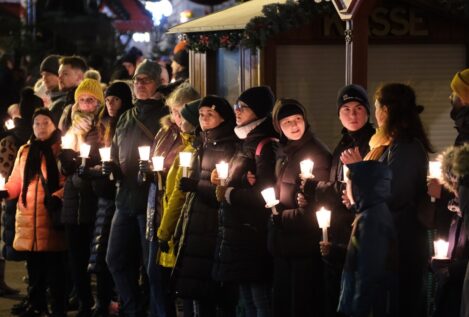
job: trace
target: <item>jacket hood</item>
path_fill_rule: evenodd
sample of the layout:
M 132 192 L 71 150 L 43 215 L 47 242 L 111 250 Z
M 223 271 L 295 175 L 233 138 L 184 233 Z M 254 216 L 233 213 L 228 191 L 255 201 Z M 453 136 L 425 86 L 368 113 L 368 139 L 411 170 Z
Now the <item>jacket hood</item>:
M 272 111 L 272 119 L 273 125 L 276 131 L 281 135 L 282 135 L 282 131 L 280 127 L 279 120 L 279 114 L 281 113 L 282 109 L 291 105 L 293 105 L 302 111 L 302 114 L 304 118 L 306 127 L 307 129 L 309 126 L 309 124 L 307 120 L 307 113 L 305 107 L 300 103 L 295 100 L 291 99 L 282 99 L 276 103 Z
M 463 145 L 455 148 L 454 154 L 453 165 L 454 174 L 458 177 L 462 178 L 463 177 L 469 175 L 469 144 L 466 143 Z
M 390 169 L 386 164 L 376 161 L 363 161 L 356 163 L 347 165 L 350 171 L 350 178 L 352 182 L 352 190 L 356 208 L 360 212 L 374 205 L 385 202 L 391 196 L 391 186 L 392 174 Z

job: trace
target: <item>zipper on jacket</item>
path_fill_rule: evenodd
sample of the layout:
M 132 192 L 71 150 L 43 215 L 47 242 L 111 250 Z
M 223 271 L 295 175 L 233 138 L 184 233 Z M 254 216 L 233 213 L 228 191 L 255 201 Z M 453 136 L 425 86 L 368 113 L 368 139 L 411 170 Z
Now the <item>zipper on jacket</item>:
M 33 242 L 31 251 L 34 251 L 34 247 L 35 245 L 37 250 L 37 230 L 36 226 L 37 222 L 37 201 L 39 182 L 39 175 L 37 178 L 35 192 L 34 211 L 33 236 Z M 27 201 L 26 198 L 28 197 L 25 197 L 25 201 Z

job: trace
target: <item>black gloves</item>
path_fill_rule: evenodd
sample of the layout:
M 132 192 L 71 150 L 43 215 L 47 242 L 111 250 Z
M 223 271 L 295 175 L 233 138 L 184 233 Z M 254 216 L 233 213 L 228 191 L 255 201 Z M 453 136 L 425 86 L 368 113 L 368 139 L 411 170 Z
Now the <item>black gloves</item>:
M 304 195 L 307 201 L 311 202 L 315 200 L 315 191 L 318 184 L 318 181 L 317 181 L 313 179 L 307 179 L 305 182 L 303 190 Z
M 81 178 L 92 179 L 102 177 L 102 173 L 99 171 L 95 169 L 80 165 L 78 168 L 78 174 Z
M 80 163 L 79 163 L 77 159 L 78 157 L 78 153 L 73 150 L 69 149 L 62 149 L 58 156 L 59 161 L 60 161 L 63 173 L 67 176 L 73 174 L 76 170 Z
M 168 241 L 162 240 L 158 240 L 159 246 L 159 250 L 162 252 L 168 253 L 170 248 L 169 247 Z
M 150 162 L 145 160 L 140 160 L 139 163 L 139 172 L 147 174 L 151 172 L 150 166 Z
M 0 190 L 0 199 L 4 199 L 8 197 L 8 191 L 6 190 Z
M 104 161 L 103 163 L 102 161 L 102 166 L 101 171 L 103 175 L 108 175 L 112 174 L 114 180 L 118 180 L 122 178 L 122 173 L 119 166 L 114 162 L 112 161 Z
M 180 190 L 184 192 L 194 192 L 197 190 L 198 180 L 185 177 L 184 177 L 180 179 L 179 187 L 179 191 Z

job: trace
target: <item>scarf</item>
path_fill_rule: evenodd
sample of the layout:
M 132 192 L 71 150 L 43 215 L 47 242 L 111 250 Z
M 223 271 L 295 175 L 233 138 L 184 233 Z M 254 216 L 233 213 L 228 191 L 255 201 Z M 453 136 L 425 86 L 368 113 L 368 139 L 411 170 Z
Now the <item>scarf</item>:
M 29 184 L 33 179 L 42 174 L 41 168 L 42 158 L 43 156 L 45 158 L 46 166 L 46 173 L 45 178 L 47 179 L 45 191 L 51 193 L 55 192 L 59 187 L 59 173 L 55 156 L 54 157 L 52 146 L 56 143 L 60 142 L 60 137 L 61 135 L 60 130 L 55 130 L 49 139 L 42 141 L 35 139 L 35 138 L 31 140 L 28 154 L 26 160 L 24 171 L 22 193 L 22 202 L 25 207 L 27 206 L 26 200 L 27 192 Z
M 95 119 L 101 108 L 98 106 L 94 112 L 84 112 L 78 109 L 78 102 L 72 106 L 71 113 L 72 123 L 69 129 L 66 134 L 71 135 L 72 143 L 71 148 L 76 151 L 79 151 L 81 145 L 84 141 L 87 134 L 95 125 Z
M 253 130 L 263 122 L 267 119 L 266 118 L 265 116 L 264 118 L 254 121 L 242 126 L 238 126 L 234 128 L 234 131 L 236 135 L 237 135 L 239 139 L 245 139 L 252 130 Z
M 384 134 L 382 129 L 378 128 L 375 133 L 371 138 L 369 142 L 370 150 L 366 156 L 365 156 L 364 160 L 379 160 L 379 159 L 382 155 L 388 146 L 391 144 L 392 140 L 390 137 Z

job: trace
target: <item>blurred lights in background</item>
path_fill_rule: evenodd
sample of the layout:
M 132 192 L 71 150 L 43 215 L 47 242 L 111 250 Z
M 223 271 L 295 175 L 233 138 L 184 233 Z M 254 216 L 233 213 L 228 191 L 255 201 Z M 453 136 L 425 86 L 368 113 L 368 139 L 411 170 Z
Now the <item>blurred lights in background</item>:
M 145 2 L 145 8 L 152 14 L 154 25 L 159 25 L 163 16 L 165 17 L 169 17 L 172 13 L 173 12 L 173 8 L 169 0 L 163 0 L 155 2 L 151 2 L 149 1 Z
M 146 33 L 134 33 L 132 36 L 133 41 L 135 42 L 139 42 L 146 43 L 150 42 L 150 33 L 148 32 L 144 32 Z
M 193 15 L 192 10 L 185 10 L 180 13 L 180 23 L 184 23 L 188 21 L 193 17 Z

